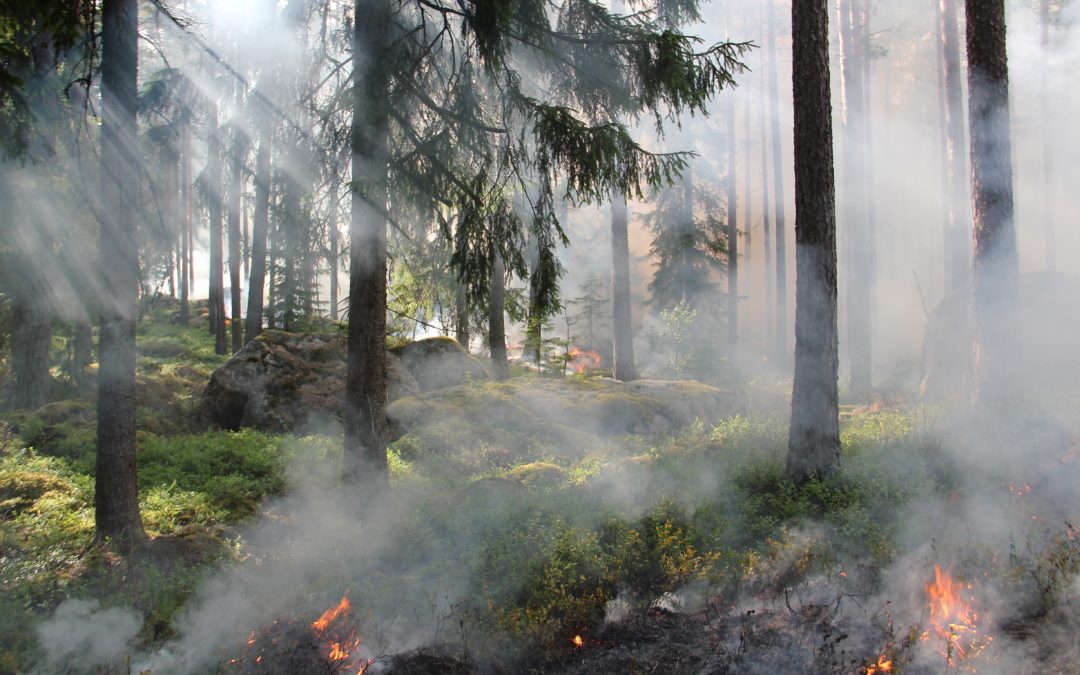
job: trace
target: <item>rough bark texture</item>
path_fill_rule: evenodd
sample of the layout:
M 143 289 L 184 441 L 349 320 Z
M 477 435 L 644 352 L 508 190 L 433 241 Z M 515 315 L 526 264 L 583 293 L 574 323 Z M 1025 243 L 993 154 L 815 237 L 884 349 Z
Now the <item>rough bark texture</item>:
M 262 332 L 264 295 L 267 261 L 267 244 L 269 225 L 269 209 L 271 174 L 271 160 L 273 125 L 269 111 L 259 110 L 259 133 L 255 172 L 255 197 L 251 243 L 251 255 L 248 302 L 244 340 L 248 343 Z
M 470 339 L 468 308 L 468 296 L 466 284 L 458 284 L 456 293 L 455 302 L 455 332 L 456 338 L 459 344 L 468 352 Z
M 509 376 L 505 336 L 505 268 L 502 256 L 496 253 L 492 269 L 492 277 L 490 283 L 489 312 L 489 346 L 493 380 L 506 380 Z
M 104 0 L 102 6 L 102 190 L 107 206 L 100 227 L 101 272 L 105 296 L 100 301 L 101 329 L 99 348 L 97 443 L 95 491 L 95 515 L 97 539 L 109 539 L 124 549 L 144 537 L 139 511 L 136 477 L 135 426 L 135 324 L 138 276 L 138 253 L 135 220 L 136 151 L 137 9 L 136 0 Z
M 949 196 L 947 200 L 948 216 L 946 243 L 946 282 L 948 292 L 968 287 L 971 279 L 971 249 L 969 241 L 970 221 L 968 206 L 970 202 L 969 175 L 965 155 L 966 141 L 963 104 L 962 76 L 957 18 L 957 0 L 941 0 L 940 10 L 944 86 L 945 90 L 945 122 Z
M 784 182 L 784 166 L 782 158 L 782 142 L 780 130 L 780 116 L 776 48 L 775 9 L 771 1 L 769 7 L 768 49 L 770 53 L 769 82 L 770 113 L 772 145 L 772 163 L 774 187 L 773 193 L 774 199 L 776 298 L 774 333 L 772 347 L 774 363 L 783 366 L 789 363 L 787 324 L 788 315 L 786 246 L 787 240 Z
M 864 149 L 865 137 L 864 130 L 866 118 L 863 70 L 861 60 L 864 56 L 859 48 L 862 32 L 854 0 L 837 0 L 841 63 L 841 91 L 844 151 L 843 198 L 847 261 L 847 346 L 850 359 L 850 376 L 849 393 L 853 400 L 865 400 L 872 394 L 872 308 L 871 253 L 869 229 L 867 170 Z
M 1018 265 L 1014 221 L 1005 12 L 1004 0 L 969 0 L 966 4 L 969 77 L 972 183 L 974 235 L 975 398 L 979 407 L 990 412 L 1003 411 L 1014 397 L 1018 374 L 1014 366 L 1019 330 L 1016 318 L 1018 307 Z
M 391 36 L 388 31 L 392 9 L 385 0 L 356 0 L 353 42 L 354 81 L 351 132 L 352 174 L 350 228 L 350 286 L 345 409 L 345 439 L 343 463 L 343 482 L 379 491 L 388 487 L 386 407 L 387 403 L 386 320 L 387 294 L 387 166 L 389 161 L 388 62 Z
M 794 135 L 797 283 L 796 287 L 795 364 L 787 466 L 787 475 L 797 481 L 813 475 L 826 475 L 835 471 L 839 461 L 837 291 L 836 237 L 828 37 L 828 0 L 796 0 L 792 7 Z
M 625 195 L 617 195 L 611 202 L 612 280 L 613 324 L 613 376 L 616 380 L 627 381 L 636 379 L 636 370 L 634 357 L 631 309 L 627 207 Z

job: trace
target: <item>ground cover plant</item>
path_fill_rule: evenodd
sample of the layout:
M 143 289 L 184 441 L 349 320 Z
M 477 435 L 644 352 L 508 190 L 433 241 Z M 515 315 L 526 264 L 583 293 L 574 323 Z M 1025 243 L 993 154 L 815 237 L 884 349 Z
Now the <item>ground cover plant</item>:
M 639 665 L 738 672 L 797 667 L 823 672 L 931 671 L 937 669 L 1001 671 L 1024 663 L 1058 668 L 1075 607 L 1074 586 L 1080 564 L 1071 496 L 1060 483 L 1075 471 L 1076 441 L 1070 440 L 1057 458 L 1032 446 L 1027 469 L 1002 482 L 1010 461 L 972 471 L 962 452 L 949 449 L 949 418 L 938 408 L 880 404 L 846 408 L 842 418 L 843 470 L 834 477 L 795 484 L 784 478 L 785 420 L 781 410 L 740 413 L 655 434 L 589 435 L 587 446 L 568 448 L 535 423 L 489 428 L 474 414 L 472 428 L 403 434 L 390 450 L 393 493 L 377 504 L 335 486 L 341 439 L 332 433 L 302 437 L 252 431 L 224 432 L 199 421 L 196 391 L 178 389 L 171 375 L 188 368 L 207 376 L 206 333 L 197 327 L 175 328 L 165 312 L 147 315 L 139 327 L 154 349 L 139 358 L 148 391 L 170 390 L 140 424 L 138 457 L 141 507 L 151 543 L 127 557 L 93 543 L 91 400 L 75 398 L 5 417 L 0 454 L 1 669 L 7 672 L 254 671 L 343 666 L 392 670 L 597 672 Z M 516 406 L 531 374 L 503 386 L 476 382 L 438 406 Z M 351 607 L 331 620 L 341 651 L 333 652 L 307 628 L 320 612 L 344 598 Z M 958 618 L 932 604 L 940 586 L 970 609 Z M 995 505 L 993 516 L 971 517 L 988 502 Z M 154 415 L 187 417 L 161 422 Z

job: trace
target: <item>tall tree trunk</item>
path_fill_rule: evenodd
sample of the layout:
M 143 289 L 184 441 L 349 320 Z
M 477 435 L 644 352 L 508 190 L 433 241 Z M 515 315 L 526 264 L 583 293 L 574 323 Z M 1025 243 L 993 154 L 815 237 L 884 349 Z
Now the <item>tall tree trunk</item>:
M 457 341 L 468 351 L 470 342 L 469 319 L 469 311 L 467 285 L 459 282 L 456 289 L 455 300 L 455 336 Z
M 1052 65 L 1050 61 L 1050 0 L 1041 0 L 1039 8 L 1040 12 L 1040 42 L 1042 50 L 1043 62 L 1040 72 L 1040 99 L 1042 115 L 1041 134 L 1043 162 L 1043 220 L 1045 243 L 1045 264 L 1048 272 L 1057 272 L 1056 255 L 1057 248 L 1054 221 L 1055 214 L 1052 205 L 1056 204 L 1054 192 L 1054 159 L 1053 154 L 1054 128 L 1052 108 L 1053 104 L 1049 89 L 1048 80 Z
M 761 157 L 762 189 L 763 239 L 765 305 L 764 309 L 766 318 L 765 352 L 766 361 L 774 343 L 775 327 L 774 300 L 775 302 L 774 283 L 775 279 L 772 266 L 771 209 L 769 182 L 769 139 L 767 123 L 766 84 L 763 78 L 761 89 L 761 127 L 760 131 L 762 148 Z
M 865 100 L 863 88 L 863 71 L 857 42 L 861 39 L 862 31 L 858 23 L 859 14 L 854 5 L 855 0 L 837 0 L 838 30 L 841 58 L 841 92 L 843 127 L 844 169 L 843 211 L 847 246 L 847 311 L 848 351 L 850 358 L 850 396 L 855 400 L 866 400 L 872 393 L 872 354 L 871 333 L 872 306 L 866 173 L 864 145 Z
M 218 125 L 216 104 L 211 104 L 208 117 L 208 152 L 206 172 L 208 199 L 209 234 L 210 238 L 209 309 L 210 333 L 215 336 L 215 353 L 222 355 L 229 353 L 226 331 L 223 278 L 224 259 L 222 223 L 222 156 L 220 132 Z
M 747 283 L 751 283 L 752 255 L 752 237 L 753 221 L 752 206 L 753 202 L 752 195 L 752 156 L 753 146 L 751 132 L 751 116 L 749 94 L 744 99 L 744 167 L 743 171 L 744 181 L 744 192 L 742 200 L 744 211 L 742 220 L 744 224 L 743 241 L 745 252 L 741 265 L 743 276 Z
M 97 438 L 95 481 L 95 519 L 97 540 L 111 540 L 124 551 L 145 537 L 140 517 L 136 477 L 135 418 L 135 324 L 138 276 L 137 228 L 133 216 L 136 211 L 137 157 L 137 4 L 135 0 L 102 0 L 102 190 L 106 206 L 100 228 L 99 246 L 104 297 L 100 301 L 101 325 L 99 351 Z
M 13 292 L 11 324 L 11 366 L 12 374 L 10 402 L 14 408 L 35 409 L 45 404 L 48 398 L 49 374 L 49 353 L 52 336 L 52 318 L 46 306 L 47 301 L 37 284 L 31 282 L 34 274 L 32 270 L 22 282 L 28 286 Z
M 965 155 L 966 140 L 965 135 L 959 40 L 957 20 L 957 0 L 941 0 L 941 9 L 946 109 L 947 150 L 949 161 L 949 185 L 952 192 L 948 200 L 950 237 L 946 263 L 947 288 L 952 292 L 966 287 L 970 284 L 971 250 L 969 242 L 969 224 L 968 204 L 970 204 L 969 177 Z
M 737 143 L 735 135 L 735 107 L 734 92 L 728 92 L 726 112 L 727 116 L 726 126 L 728 147 L 727 176 L 726 186 L 727 190 L 726 202 L 727 216 L 727 239 L 728 253 L 727 288 L 728 356 L 733 362 L 737 356 L 738 338 L 738 297 L 739 235 L 737 227 L 737 180 L 736 167 Z
M 336 321 L 338 317 L 338 304 L 339 300 L 338 279 L 339 246 L 340 236 L 338 225 L 338 213 L 339 171 L 337 153 L 335 153 L 331 170 L 331 176 L 329 188 L 328 223 L 329 250 L 328 258 L 330 289 L 330 318 Z
M 770 0 L 768 12 L 769 25 L 768 29 L 770 110 L 772 145 L 772 166 L 774 174 L 773 192 L 775 201 L 774 214 L 776 253 L 775 263 L 776 277 L 776 313 L 774 339 L 772 348 L 774 361 L 777 365 L 786 366 L 789 362 L 787 327 L 788 306 L 786 278 L 787 274 L 786 255 L 787 232 L 786 227 L 784 181 L 784 167 L 782 159 L 782 139 L 780 131 L 780 115 L 776 49 L 775 6 Z
M 93 360 L 92 349 L 92 326 L 88 320 L 78 320 L 73 327 L 73 372 L 76 383 L 81 389 L 87 385 L 87 370 Z
M 952 273 L 952 257 L 953 235 L 950 223 L 950 203 L 953 193 L 950 183 L 951 173 L 948 149 L 948 131 L 946 107 L 944 48 L 944 6 L 941 0 L 930 0 L 936 21 L 936 39 L 938 100 L 939 156 L 942 193 L 941 198 L 942 240 L 942 253 L 941 268 L 943 275 L 942 287 L 945 293 L 949 292 L 953 286 Z
M 1018 349 L 1019 327 L 1017 314 L 1019 306 L 1017 250 L 1014 223 L 1013 184 L 1010 131 L 1008 74 L 1004 0 L 968 0 L 966 4 L 969 77 L 972 182 L 974 215 L 974 252 L 975 400 L 980 409 L 995 414 L 1006 412 L 1018 385 L 1015 361 Z
M 527 351 L 531 356 L 538 371 L 542 370 L 543 336 L 543 325 L 545 318 L 542 314 L 540 291 L 541 283 L 539 265 L 539 242 L 534 240 L 530 244 L 530 268 L 528 291 L 528 312 L 525 343 Z
M 181 125 L 181 151 L 180 155 L 181 169 L 181 202 L 180 261 L 180 325 L 187 327 L 190 321 L 190 301 L 191 257 L 190 253 L 191 245 L 192 213 L 191 198 L 192 182 L 191 159 L 191 136 L 190 119 L 185 111 Z
M 250 342 L 262 332 L 264 297 L 267 268 L 267 245 L 269 226 L 269 209 L 271 182 L 271 161 L 273 126 L 273 119 L 270 111 L 260 106 L 257 112 L 258 128 L 258 145 L 256 158 L 253 227 L 251 240 L 250 269 L 248 303 L 245 325 L 245 342 Z
M 792 6 L 796 261 L 795 365 L 786 473 L 795 481 L 834 473 L 839 463 L 837 284 L 836 238 L 828 36 L 828 0 L 797 0 Z
M 386 326 L 387 296 L 387 168 L 389 161 L 389 65 L 392 37 L 389 33 L 393 8 L 387 0 L 355 0 L 355 25 L 352 44 L 354 69 L 353 112 L 351 127 L 352 174 L 350 228 L 350 288 L 347 354 L 343 480 L 347 484 L 361 484 L 377 493 L 388 488 L 386 404 L 387 400 Z
M 244 140 L 238 130 L 234 130 L 234 135 L 230 157 L 230 178 L 228 220 L 228 260 L 230 284 L 231 316 L 231 353 L 239 352 L 243 344 L 243 335 L 241 295 L 241 217 L 243 184 Z M 237 93 L 238 110 L 242 96 Z
M 505 336 L 505 267 L 501 254 L 495 252 L 490 283 L 489 312 L 489 348 L 492 365 L 492 377 L 496 380 L 504 380 L 508 378 L 509 374 Z
M 634 358 L 630 282 L 627 205 L 625 195 L 616 195 L 611 202 L 612 280 L 613 330 L 613 378 L 620 381 L 628 381 L 636 379 L 636 370 Z

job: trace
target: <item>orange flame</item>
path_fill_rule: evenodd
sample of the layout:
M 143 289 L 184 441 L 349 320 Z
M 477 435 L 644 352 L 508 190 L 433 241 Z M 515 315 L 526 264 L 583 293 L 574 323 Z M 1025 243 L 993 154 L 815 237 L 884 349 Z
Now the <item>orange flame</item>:
M 939 565 L 934 565 L 935 580 L 925 586 L 930 608 L 929 625 L 934 634 L 945 643 L 944 655 L 950 666 L 966 658 L 976 655 L 988 646 L 993 638 L 980 635 L 976 627 L 978 614 L 970 597 L 964 598 L 964 592 L 972 589 L 970 584 L 965 586 L 953 580 L 951 574 L 942 570 Z M 929 639 L 931 631 L 927 631 L 921 638 Z
M 886 654 L 882 654 L 878 658 L 877 662 L 867 667 L 866 671 L 866 675 L 878 675 L 882 673 L 889 673 L 893 672 L 893 664 L 892 660 L 887 658 Z
M 348 612 L 351 608 L 351 604 L 346 596 L 342 597 L 337 605 L 326 610 L 317 620 L 312 623 L 312 628 L 316 633 L 320 635 L 325 632 L 331 623 L 340 616 Z
M 600 366 L 602 359 L 599 353 L 591 350 L 582 350 L 577 347 L 571 347 L 568 352 L 569 361 L 573 368 L 576 374 L 583 374 L 588 368 L 596 368 Z
M 579 635 L 575 635 L 570 641 L 575 648 L 581 648 L 584 646 L 584 642 L 583 638 Z

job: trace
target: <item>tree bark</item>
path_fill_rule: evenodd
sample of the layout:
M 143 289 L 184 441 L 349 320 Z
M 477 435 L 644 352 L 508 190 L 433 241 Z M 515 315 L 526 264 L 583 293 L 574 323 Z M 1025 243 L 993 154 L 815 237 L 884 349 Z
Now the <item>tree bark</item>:
M 613 378 L 620 381 L 628 381 L 636 379 L 636 370 L 634 357 L 630 283 L 627 204 L 625 195 L 616 195 L 611 202 L 612 280 L 613 326 Z
M 235 130 L 230 157 L 230 178 L 228 220 L 228 262 L 230 283 L 231 317 L 231 353 L 239 352 L 243 344 L 243 336 L 241 294 L 241 216 L 243 183 L 244 141 L 239 130 Z M 242 97 L 237 95 L 238 108 Z
M 253 227 L 251 239 L 250 269 L 248 303 L 245 325 L 245 342 L 249 342 L 262 333 L 264 297 L 267 267 L 267 245 L 269 226 L 269 209 L 271 182 L 271 164 L 273 121 L 269 110 L 258 109 L 257 116 L 259 130 L 258 146 L 256 158 Z
M 949 171 L 948 183 L 951 193 L 947 202 L 949 235 L 946 257 L 947 290 L 954 291 L 968 287 L 971 280 L 971 250 L 969 242 L 970 232 L 968 206 L 971 195 L 969 188 L 969 174 L 965 157 L 966 138 L 964 126 L 963 96 L 961 79 L 962 75 L 960 59 L 959 34 L 957 22 L 957 0 L 941 0 L 942 41 L 946 109 L 946 147 Z
M 181 226 L 179 247 L 180 259 L 180 322 L 182 326 L 188 326 L 190 321 L 190 310 L 189 306 L 190 298 L 191 259 L 190 255 L 191 241 L 192 216 L 191 203 L 192 175 L 191 166 L 191 138 L 190 119 L 185 111 L 181 123 L 181 151 L 180 155 L 181 169 L 181 202 L 180 206 Z
M 728 172 L 726 184 L 727 192 L 726 200 L 727 216 L 727 242 L 728 250 L 727 289 L 728 357 L 732 362 L 737 358 L 738 338 L 738 293 L 739 239 L 737 215 L 737 181 L 736 166 L 737 144 L 735 134 L 735 107 L 734 92 L 727 92 L 726 125 L 728 148 Z
M 848 351 L 850 358 L 850 396 L 855 400 L 866 400 L 872 394 L 872 334 L 871 330 L 872 308 L 868 203 L 864 143 L 865 105 L 863 72 L 858 45 L 862 33 L 854 0 L 837 0 L 837 8 L 841 62 L 841 92 L 843 128 L 844 168 L 843 212 L 846 231 L 847 275 L 847 307 Z
M 100 228 L 100 247 L 103 296 L 100 302 L 101 325 L 99 351 L 97 442 L 95 481 L 95 519 L 97 540 L 110 540 L 124 551 L 145 537 L 140 518 L 136 474 L 135 421 L 135 324 L 138 276 L 137 226 L 132 215 L 136 212 L 137 156 L 137 4 L 135 0 L 102 0 L 102 190 L 106 206 Z
M 389 163 L 389 114 L 388 110 L 391 8 L 386 0 L 355 0 L 355 25 L 352 44 L 354 69 L 353 108 L 351 135 L 352 171 L 350 229 L 350 285 L 345 408 L 345 440 L 343 464 L 343 483 L 362 486 L 376 493 L 388 488 L 386 404 L 387 400 L 386 328 L 387 294 L 387 167 Z
M 496 380 L 504 380 L 508 378 L 509 374 L 505 336 L 505 266 L 501 255 L 495 252 L 490 283 L 489 312 L 489 348 L 492 365 L 492 377 Z
M 1040 72 L 1040 99 L 1042 115 L 1041 135 L 1043 162 L 1043 188 L 1045 192 L 1043 199 L 1043 222 L 1045 242 L 1045 264 L 1048 272 L 1057 272 L 1056 258 L 1057 247 L 1054 220 L 1055 213 L 1051 205 L 1056 203 L 1054 184 L 1054 123 L 1052 109 L 1053 104 L 1048 83 L 1048 77 L 1052 67 L 1050 60 L 1050 29 L 1051 25 L 1050 14 L 1050 0 L 1041 0 L 1039 8 L 1040 14 L 1040 40 L 1043 62 Z
M 11 325 L 11 366 L 12 374 L 10 402 L 13 408 L 36 409 L 48 401 L 49 376 L 49 353 L 52 335 L 52 318 L 46 307 L 47 300 L 34 290 L 22 288 L 13 293 Z M 34 285 L 30 279 L 24 279 L 22 283 Z
M 466 285 L 459 282 L 456 289 L 455 298 L 455 333 L 456 339 L 468 352 L 470 343 L 468 294 Z
M 784 180 L 784 167 L 782 159 L 782 139 L 780 131 L 780 117 L 777 70 L 775 14 L 774 4 L 770 1 L 768 12 L 769 88 L 772 147 L 772 166 L 774 174 L 774 213 L 776 256 L 775 260 L 776 282 L 776 316 L 774 330 L 774 339 L 772 347 L 774 364 L 782 366 L 789 364 L 787 328 L 788 302 L 787 303 L 786 226 Z
M 828 36 L 828 0 L 796 0 L 792 6 L 796 261 L 797 272 L 795 336 L 795 366 L 786 473 L 793 481 L 832 474 L 839 463 L 837 289 L 836 238 Z
M 329 188 L 328 223 L 329 251 L 328 255 L 330 304 L 330 316 L 332 320 L 338 320 L 338 304 L 339 300 L 338 277 L 339 248 L 340 234 L 338 227 L 338 207 L 339 179 L 338 154 L 335 152 L 331 169 L 331 178 Z
M 765 302 L 766 330 L 765 351 L 766 361 L 774 343 L 775 327 L 774 303 L 775 299 L 774 287 L 775 279 L 772 266 L 771 208 L 769 183 L 770 179 L 769 170 L 769 138 L 767 127 L 766 85 L 763 79 L 761 91 L 761 103 L 762 109 L 760 134 L 762 146 L 761 151 L 763 239 L 763 250 Z
M 968 73 L 974 227 L 974 252 L 975 402 L 980 409 L 992 414 L 1004 413 L 1016 395 L 1018 380 L 1015 364 L 1019 334 L 1017 315 L 1019 305 L 1017 252 L 1014 222 L 1013 184 L 1010 131 L 1008 73 L 1004 0 L 968 0 L 966 4 Z
M 215 353 L 222 355 L 229 354 L 225 322 L 225 312 L 223 278 L 224 256 L 222 226 L 223 222 L 221 189 L 222 183 L 222 157 L 220 132 L 216 104 L 211 103 L 208 118 L 208 152 L 206 169 L 210 247 L 209 298 L 209 332 L 215 336 Z

